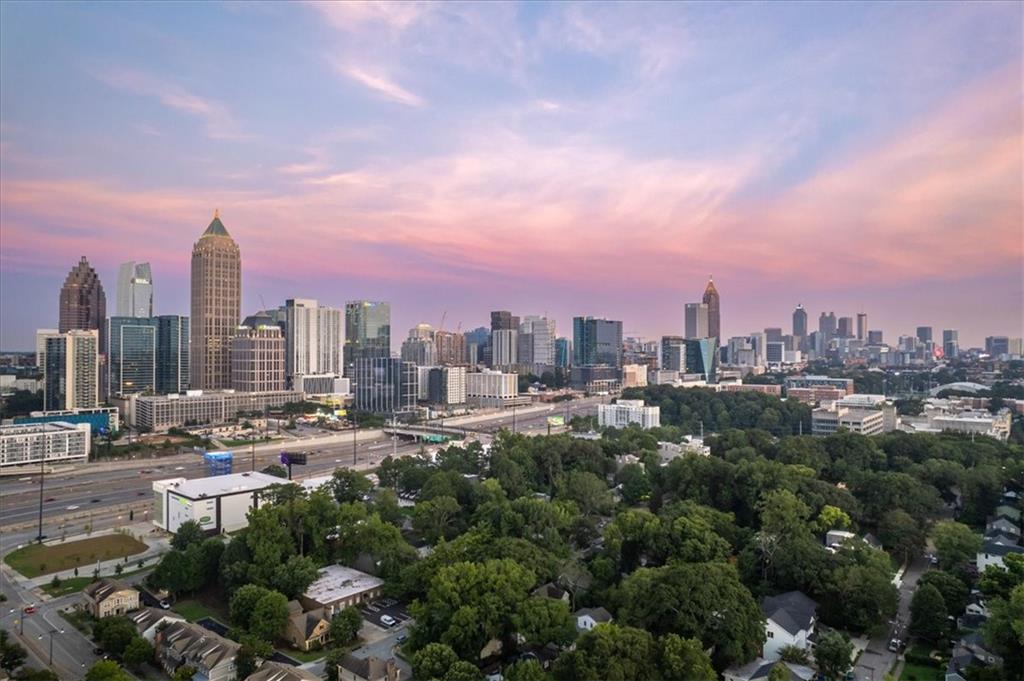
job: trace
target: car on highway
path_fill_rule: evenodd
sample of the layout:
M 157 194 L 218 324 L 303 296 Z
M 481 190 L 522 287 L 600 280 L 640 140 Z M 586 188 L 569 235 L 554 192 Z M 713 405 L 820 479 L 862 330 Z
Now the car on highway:
M 174 471 L 183 471 L 184 469 L 184 467 L 183 466 L 182 466 L 175 467 Z
M 100 503 L 101 500 L 98 498 L 94 498 L 90 500 L 90 503 L 96 504 L 94 503 Z
M 37 612 L 37 608 L 34 604 L 30 604 L 23 609 L 23 613 L 27 615 L 33 614 Z
M 71 511 L 72 511 L 76 510 L 80 508 L 78 505 L 71 505 L 67 507 L 66 510 Z
M 145 491 L 139 491 L 137 494 L 137 496 L 146 496 L 147 492 Z
M 47 497 L 45 500 L 45 502 L 53 502 L 57 500 L 53 497 Z
M 397 624 L 397 620 L 389 615 L 384 615 L 380 617 L 381 623 L 386 626 L 389 627 L 395 626 Z

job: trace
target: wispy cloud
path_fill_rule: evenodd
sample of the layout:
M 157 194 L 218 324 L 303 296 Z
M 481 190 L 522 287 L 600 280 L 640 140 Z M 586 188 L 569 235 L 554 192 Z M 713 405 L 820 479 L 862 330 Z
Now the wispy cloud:
M 340 73 L 369 89 L 386 99 L 412 107 L 419 107 L 425 104 L 424 99 L 399 85 L 383 75 L 372 73 L 358 66 L 338 64 L 337 68 Z
M 202 120 L 207 136 L 213 139 L 241 139 L 246 137 L 239 130 L 239 126 L 225 105 L 215 100 L 199 96 L 174 83 L 152 74 L 128 69 L 109 69 L 92 74 L 100 81 L 112 88 L 138 95 L 155 98 L 167 107 Z

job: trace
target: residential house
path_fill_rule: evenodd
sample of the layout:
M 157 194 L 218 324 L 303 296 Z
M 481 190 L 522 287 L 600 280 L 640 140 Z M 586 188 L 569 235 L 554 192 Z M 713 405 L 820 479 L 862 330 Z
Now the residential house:
M 197 670 L 193 677 L 194 681 L 236 681 L 235 659 L 240 648 L 239 644 L 224 638 L 196 624 L 185 622 L 172 622 L 165 627 L 158 628 L 155 639 L 155 648 L 157 660 L 168 674 L 173 676 L 176 670 L 184 666 L 191 666 Z
M 1004 556 L 1011 554 L 1024 554 L 1024 546 L 1017 544 L 1011 545 L 998 543 L 991 541 L 985 541 L 981 549 L 977 554 L 976 560 L 979 573 L 984 571 L 988 567 L 993 565 L 1005 569 Z
M 292 647 L 299 650 L 308 651 L 322 647 L 329 640 L 330 630 L 330 621 L 326 619 L 322 608 L 317 609 L 304 613 L 299 602 L 294 600 L 289 602 L 289 618 L 286 626 L 284 638 L 288 640 Z
M 952 655 L 948 664 L 945 675 L 945 681 L 966 681 L 968 675 L 966 671 L 968 667 L 977 666 L 985 667 L 990 666 L 1002 666 L 1003 662 L 1002 658 L 988 649 L 980 632 L 974 631 L 964 636 L 954 645 Z
M 741 666 L 730 667 L 723 672 L 724 681 L 766 681 L 774 668 L 781 664 L 788 674 L 787 681 L 810 681 L 816 678 L 817 674 L 813 668 L 780 660 L 769 661 L 762 658 L 760 658 Z
M 577 630 L 581 632 L 591 630 L 598 624 L 605 623 L 609 623 L 613 621 L 611 613 L 601 606 L 593 608 L 582 608 L 576 611 L 573 616 L 576 621 Z
M 132 614 L 130 618 L 134 624 L 139 635 L 151 644 L 154 642 L 157 630 L 162 624 L 167 623 L 184 621 L 184 618 L 176 613 L 158 608 L 150 607 L 146 607 Z
M 570 593 L 552 582 L 548 582 L 536 588 L 532 593 L 532 595 L 555 600 L 560 600 L 569 603 L 570 599 Z
M 762 602 L 762 610 L 766 619 L 766 640 L 763 652 L 763 659 L 773 661 L 780 658 L 782 649 L 788 646 L 793 646 L 806 650 L 813 648 L 816 619 L 817 603 L 800 591 L 792 591 L 766 598 Z
M 1009 504 L 1002 504 L 995 509 L 994 514 L 997 517 L 1004 516 L 1020 525 L 1022 517 L 1022 512 L 1015 507 Z
M 359 658 L 351 654 L 347 654 L 343 658 L 338 668 L 339 676 L 339 681 L 400 681 L 400 671 L 393 658 L 385 661 L 373 656 L 366 658 Z
M 96 618 L 124 615 L 139 608 L 139 592 L 118 580 L 107 578 L 93 582 L 83 589 L 86 609 Z
M 1021 533 L 1019 520 L 1015 520 L 1008 515 L 1002 514 L 990 518 L 986 525 L 986 533 L 995 533 L 997 532 L 1014 536 L 1020 537 Z
M 263 663 L 257 671 L 245 678 L 245 681 L 321 681 L 321 677 L 301 668 L 285 664 L 267 661 Z
M 375 576 L 341 565 L 330 565 L 319 570 L 319 576 L 298 599 L 305 611 L 313 611 L 322 608 L 324 619 L 329 619 L 346 607 L 377 599 L 383 594 L 383 581 Z

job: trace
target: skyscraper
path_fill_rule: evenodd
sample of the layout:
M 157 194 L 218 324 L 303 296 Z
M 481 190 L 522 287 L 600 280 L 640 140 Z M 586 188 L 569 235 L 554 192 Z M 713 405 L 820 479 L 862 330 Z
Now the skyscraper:
M 932 327 L 928 326 L 918 326 L 916 330 L 916 334 L 917 338 L 921 343 L 925 343 L 929 342 L 933 340 L 933 332 Z
M 353 365 L 354 377 L 354 403 L 357 410 L 380 414 L 409 412 L 415 408 L 418 390 L 418 373 L 415 364 L 400 359 L 387 357 L 358 357 Z
M 586 317 L 573 317 L 573 365 L 578 367 L 582 366 L 606 364 L 616 369 L 622 367 L 622 322 L 600 318 Z
M 232 376 L 231 388 L 240 392 L 262 392 L 285 390 L 285 342 L 280 327 L 275 324 L 266 324 L 257 319 L 247 318 L 243 324 L 237 328 L 232 340 L 230 353 Z
M 86 257 L 82 256 L 78 264 L 72 268 L 65 280 L 60 293 L 59 308 L 59 333 L 76 329 L 97 331 L 99 343 L 98 352 L 105 352 L 106 330 L 106 303 L 104 290 L 97 274 L 90 265 Z
M 838 320 L 837 336 L 841 338 L 851 338 L 854 334 L 854 321 L 852 317 L 840 317 Z
M 945 357 L 950 359 L 955 358 L 959 355 L 958 330 L 954 329 L 946 329 L 942 331 L 943 343 L 943 353 Z
M 429 324 L 420 324 L 410 330 L 407 338 L 403 341 L 400 351 L 401 359 L 419 366 L 434 366 L 438 364 L 438 355 L 435 340 L 435 333 Z
M 452 332 L 439 330 L 435 332 L 435 342 L 437 354 L 437 360 L 439 364 L 447 366 L 458 365 L 463 365 L 468 362 L 467 355 L 467 346 L 464 334 L 457 332 Z
M 109 318 L 108 327 L 109 348 L 107 361 L 108 387 L 110 395 L 127 395 L 154 391 L 156 386 L 157 342 L 158 329 L 156 320 L 148 317 L 115 316 Z
M 766 343 L 779 343 L 783 342 L 783 335 L 781 327 L 768 327 L 763 330 Z
M 704 338 L 709 337 L 710 333 L 709 310 L 709 305 L 702 303 L 687 303 L 685 306 L 685 338 Z
M 495 367 L 506 367 L 518 363 L 518 343 L 519 317 L 513 315 L 508 311 L 491 311 L 491 342 L 492 356 L 491 365 Z
M 390 305 L 386 302 L 359 300 L 346 302 L 345 311 L 345 328 L 344 351 L 345 375 L 350 378 L 355 378 L 354 362 L 359 358 L 388 358 L 390 354 L 391 339 L 390 330 Z
M 540 365 L 551 366 L 555 365 L 555 349 L 554 345 L 556 336 L 555 321 L 542 316 L 531 315 L 524 317 L 519 327 L 520 339 L 527 335 L 526 344 L 528 359 L 520 355 L 519 362 Z
M 189 317 L 174 315 L 163 315 L 157 317 L 156 391 L 160 394 L 173 394 L 186 391 L 189 387 L 190 344 Z
M 867 326 L 867 313 L 861 312 L 856 315 L 856 337 L 860 340 L 866 340 L 868 331 Z
M 284 307 L 285 325 L 286 378 L 289 384 L 294 386 L 296 377 L 306 375 L 341 375 L 342 326 L 340 309 L 320 305 L 314 299 L 287 299 Z
M 793 313 L 792 320 L 792 336 L 802 338 L 807 335 L 807 326 L 808 316 L 806 311 L 801 304 L 798 304 Z
M 555 340 L 555 364 L 559 367 L 570 367 L 572 359 L 572 343 L 568 338 L 560 337 Z
M 99 330 L 73 330 L 45 338 L 44 410 L 64 410 L 99 406 L 100 394 L 99 366 Z
M 686 369 L 686 346 L 685 339 L 681 336 L 663 336 L 661 340 L 660 347 L 659 367 L 664 370 L 681 372 L 685 373 Z
M 190 386 L 199 389 L 228 389 L 232 382 L 230 352 L 231 342 L 240 320 L 241 270 L 239 249 L 215 211 L 214 218 L 193 247 L 191 265 L 191 335 Z
M 714 344 L 720 343 L 721 333 L 720 295 L 714 285 L 711 275 L 709 275 L 709 280 L 702 297 L 702 301 L 707 307 L 708 331 L 707 335 L 715 339 Z
M 120 265 L 117 286 L 117 297 L 116 312 L 118 317 L 136 317 L 151 318 L 153 313 L 153 286 L 151 269 L 149 263 L 143 263 L 128 262 Z
M 823 344 L 827 347 L 828 343 L 831 339 L 835 338 L 837 330 L 837 320 L 834 312 L 827 313 L 822 312 L 819 318 L 819 334 L 822 338 Z

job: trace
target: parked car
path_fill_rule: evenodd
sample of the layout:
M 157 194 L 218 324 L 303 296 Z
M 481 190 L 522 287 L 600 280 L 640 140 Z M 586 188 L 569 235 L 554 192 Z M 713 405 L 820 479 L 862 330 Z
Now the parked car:
M 383 615 L 380 619 L 381 623 L 387 627 L 391 627 L 397 624 L 397 622 L 394 618 L 389 615 Z

